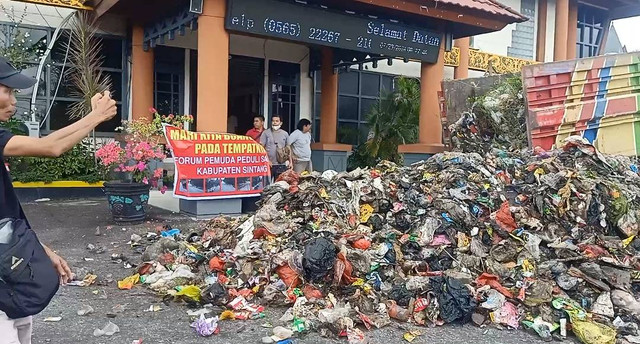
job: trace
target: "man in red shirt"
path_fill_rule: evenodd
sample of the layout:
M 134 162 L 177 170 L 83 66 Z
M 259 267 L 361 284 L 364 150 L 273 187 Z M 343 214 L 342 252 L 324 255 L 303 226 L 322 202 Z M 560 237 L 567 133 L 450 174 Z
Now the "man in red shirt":
M 264 116 L 260 115 L 255 115 L 257 116 L 254 116 L 253 124 L 253 128 L 247 131 L 246 136 L 248 136 L 255 140 L 256 142 L 260 143 L 260 138 L 264 130 L 264 123 L 265 119 Z

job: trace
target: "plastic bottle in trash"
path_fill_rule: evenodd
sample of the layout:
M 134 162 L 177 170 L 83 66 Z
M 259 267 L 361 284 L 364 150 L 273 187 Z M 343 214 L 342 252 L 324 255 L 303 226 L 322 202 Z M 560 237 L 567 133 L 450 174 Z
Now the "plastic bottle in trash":
M 411 312 L 409 310 L 397 305 L 395 301 L 391 300 L 389 300 L 386 304 L 388 311 L 389 316 L 400 321 L 408 321 L 411 316 Z

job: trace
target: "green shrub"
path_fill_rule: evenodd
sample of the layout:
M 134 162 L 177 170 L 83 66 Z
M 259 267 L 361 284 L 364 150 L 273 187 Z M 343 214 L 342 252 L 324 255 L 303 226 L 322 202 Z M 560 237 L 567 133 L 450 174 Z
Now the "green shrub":
M 0 122 L 0 127 L 7 129 L 15 135 L 28 135 L 28 132 L 26 131 L 26 127 L 23 121 L 14 118 L 10 118 L 9 121 L 5 122 Z
M 367 116 L 367 124 L 370 129 L 368 140 L 357 147 L 349 158 L 347 170 L 352 170 L 358 167 L 372 167 L 384 159 L 399 164 L 403 164 L 403 157 L 398 152 L 398 145 L 417 143 L 419 122 L 420 88 L 420 82 L 416 79 L 401 77 L 396 79 L 394 91 L 383 96 L 376 104 Z
M 14 181 L 26 183 L 33 182 L 74 181 L 83 181 L 89 183 L 93 183 L 104 180 L 106 176 L 104 169 L 100 165 L 96 164 L 92 147 L 89 143 L 85 141 L 77 145 L 71 150 L 65 153 L 58 158 L 11 157 L 7 159 L 10 169 L 10 173 Z

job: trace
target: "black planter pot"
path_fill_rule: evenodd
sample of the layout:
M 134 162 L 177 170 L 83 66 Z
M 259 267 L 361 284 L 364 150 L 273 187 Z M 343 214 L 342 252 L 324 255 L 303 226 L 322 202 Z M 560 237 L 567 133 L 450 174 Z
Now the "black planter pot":
M 113 218 L 116 223 L 123 224 L 133 224 L 143 222 L 146 218 L 146 209 L 149 198 L 150 185 L 141 183 L 111 182 L 104 182 L 104 189 Z

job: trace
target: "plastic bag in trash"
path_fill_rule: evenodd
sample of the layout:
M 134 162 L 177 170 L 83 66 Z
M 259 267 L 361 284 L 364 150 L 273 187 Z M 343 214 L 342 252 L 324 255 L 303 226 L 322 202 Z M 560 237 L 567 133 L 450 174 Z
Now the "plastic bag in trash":
M 589 321 L 584 321 L 576 319 L 571 319 L 573 332 L 584 344 L 615 344 L 617 334 L 616 330 L 603 324 Z
M 611 292 L 605 292 L 598 296 L 598 297 L 593 305 L 592 304 L 591 311 L 593 313 L 611 318 L 615 315 L 613 305 L 611 298 Z
M 518 328 L 519 320 L 519 316 L 518 311 L 515 305 L 509 302 L 505 302 L 502 307 L 491 313 L 491 318 L 493 322 L 509 326 L 510 327 L 516 329 Z
M 619 308 L 624 310 L 630 314 L 637 316 L 640 316 L 640 302 L 631 294 L 621 290 L 618 289 L 611 291 L 611 298 L 613 305 Z
M 476 302 L 468 288 L 459 281 L 451 278 L 433 277 L 430 282 L 437 297 L 440 313 L 442 320 L 448 323 L 458 320 L 465 322 L 469 321 L 476 306 Z
M 496 310 L 502 307 L 506 301 L 506 297 L 499 292 L 493 289 L 489 289 L 486 294 L 486 301 L 480 304 L 480 307 L 490 310 Z
M 404 307 L 408 307 L 411 299 L 415 297 L 415 293 L 407 290 L 406 284 L 398 284 L 394 285 L 388 295 L 389 298 L 396 301 L 398 305 Z
M 300 282 L 299 276 L 287 263 L 278 267 L 275 271 L 285 284 L 288 288 L 294 288 L 298 286 Z
M 312 281 L 320 280 L 327 275 L 334 265 L 337 256 L 336 247 L 331 241 L 323 237 L 319 237 L 311 240 L 305 247 L 303 258 L 303 265 L 305 273 L 305 277 Z
M 556 323 L 551 323 L 543 320 L 542 316 L 538 316 L 532 321 L 522 321 L 523 325 L 534 330 L 540 337 L 546 340 L 552 340 L 552 335 L 551 333 L 558 329 L 559 325 Z

